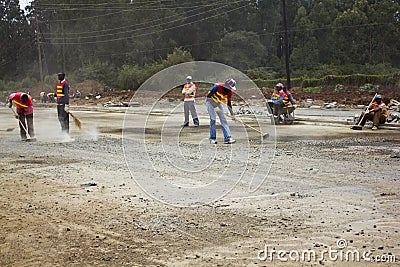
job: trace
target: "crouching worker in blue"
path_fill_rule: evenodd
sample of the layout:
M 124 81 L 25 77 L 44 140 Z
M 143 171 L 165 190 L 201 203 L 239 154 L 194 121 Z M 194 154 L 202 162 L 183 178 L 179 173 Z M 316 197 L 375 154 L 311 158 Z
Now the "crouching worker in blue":
M 206 105 L 208 113 L 210 117 L 210 135 L 209 140 L 211 144 L 217 144 L 216 135 L 216 114 L 218 114 L 224 136 L 224 144 L 231 144 L 237 142 L 231 138 L 231 134 L 227 120 L 224 114 L 223 103 L 227 104 L 229 112 L 234 120 L 235 119 L 232 108 L 231 99 L 234 90 L 236 90 L 236 82 L 233 78 L 229 78 L 223 83 L 217 83 L 212 86 L 209 91 L 206 97 Z

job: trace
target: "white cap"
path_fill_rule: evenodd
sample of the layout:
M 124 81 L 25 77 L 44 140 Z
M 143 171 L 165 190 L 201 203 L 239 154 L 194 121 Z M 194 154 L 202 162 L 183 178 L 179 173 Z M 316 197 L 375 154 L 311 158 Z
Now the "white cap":
M 187 76 L 186 79 L 188 80 L 192 80 L 192 77 L 191 76 Z

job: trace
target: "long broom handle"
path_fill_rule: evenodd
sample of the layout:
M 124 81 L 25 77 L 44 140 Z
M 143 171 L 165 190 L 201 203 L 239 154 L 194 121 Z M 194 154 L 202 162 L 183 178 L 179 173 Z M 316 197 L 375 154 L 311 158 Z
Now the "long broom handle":
M 264 133 L 250 125 L 239 119 L 235 117 L 235 119 L 239 121 L 239 122 L 245 126 L 246 126 L 263 135 Z
M 10 108 L 14 114 L 16 118 L 17 116 L 18 118 L 19 123 L 24 130 L 28 138 L 29 137 L 30 139 L 30 136 L 28 132 L 28 131 L 19 118 L 19 116 L 11 106 Z
M 367 111 L 372 104 L 375 99 L 375 98 L 377 94 L 376 92 L 375 94 L 367 108 Z M 364 112 L 358 124 L 356 125 L 360 125 L 365 116 L 366 112 Z
M 264 133 L 250 125 L 245 123 L 245 122 L 235 117 L 235 120 L 239 121 L 242 125 L 246 126 L 263 135 L 264 135 Z M 229 117 L 232 118 L 232 116 L 228 114 L 225 114 Z

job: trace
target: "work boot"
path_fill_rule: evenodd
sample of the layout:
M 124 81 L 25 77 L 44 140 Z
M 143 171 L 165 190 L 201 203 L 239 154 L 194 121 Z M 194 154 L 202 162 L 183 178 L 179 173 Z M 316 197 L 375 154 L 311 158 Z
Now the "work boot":
M 189 126 L 189 122 L 186 122 L 182 124 L 181 127 L 188 127 Z
M 214 139 L 210 139 L 210 144 L 217 144 L 217 141 Z
M 200 119 L 197 118 L 193 119 L 193 120 L 195 128 L 196 127 L 200 126 L 199 125 L 199 120 Z

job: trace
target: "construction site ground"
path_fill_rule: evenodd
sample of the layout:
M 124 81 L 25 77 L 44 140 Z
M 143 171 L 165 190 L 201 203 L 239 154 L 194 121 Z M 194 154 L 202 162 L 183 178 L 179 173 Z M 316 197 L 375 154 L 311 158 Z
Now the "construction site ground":
M 71 136 L 61 136 L 55 106 L 37 106 L 34 115 L 37 142 L 20 142 L 17 122 L 7 107 L 0 107 L 0 144 L 1 148 L 0 175 L 0 266 L 361 266 L 400 266 L 400 132 L 397 124 L 373 132 L 369 125 L 362 131 L 349 130 L 353 118 L 360 110 L 325 110 L 297 109 L 295 125 L 279 125 L 275 127 L 276 133 L 275 154 L 266 179 L 257 191 L 249 193 L 240 188 L 211 203 L 194 207 L 177 207 L 163 203 L 147 195 L 135 182 L 133 175 L 149 177 L 155 167 L 150 163 L 130 172 L 124 153 L 124 130 L 125 108 L 106 108 L 98 106 L 77 106 L 72 104 L 71 112 L 82 121 L 82 131 L 75 127 L 71 120 Z M 182 110 L 176 110 L 170 128 L 179 132 L 180 141 L 189 145 L 197 143 L 196 137 L 208 139 L 209 131 L 208 116 L 202 103 L 197 103 L 201 127 L 180 128 L 183 118 Z M 237 142 L 231 146 L 222 144 L 222 133 L 219 125 L 217 150 L 231 149 L 238 158 L 250 143 L 238 132 L 243 129 L 238 122 L 229 121 L 232 133 Z M 146 132 L 153 142 L 157 142 L 161 124 Z M 137 120 L 146 119 L 139 106 L 131 110 Z M 347 259 L 342 255 L 349 251 L 359 251 L 359 259 Z M 300 258 L 303 251 L 315 251 L 316 258 Z M 218 164 L 230 164 L 222 160 L 216 159 L 209 164 L 218 172 Z M 257 139 L 257 134 L 248 128 L 250 137 Z M 287 252 L 281 259 L 274 250 Z M 338 251 L 331 256 L 323 251 Z M 130 133 L 133 140 L 141 136 Z

